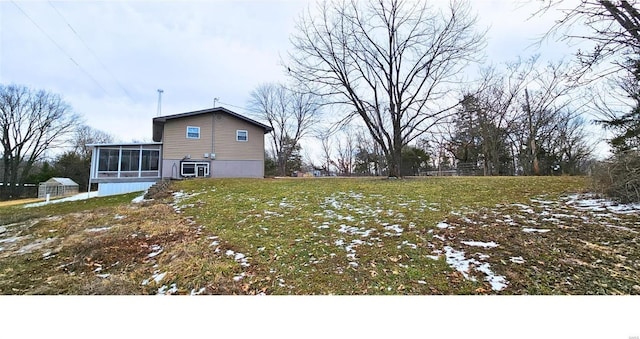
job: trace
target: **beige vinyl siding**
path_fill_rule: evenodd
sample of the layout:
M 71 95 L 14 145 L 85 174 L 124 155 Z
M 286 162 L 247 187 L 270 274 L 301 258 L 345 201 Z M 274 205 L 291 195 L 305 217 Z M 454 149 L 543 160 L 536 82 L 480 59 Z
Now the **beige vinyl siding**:
M 227 114 L 217 114 L 214 122 L 215 148 L 216 160 L 264 160 L 264 130 L 257 126 Z M 246 130 L 248 133 L 248 141 L 236 141 L 236 130 Z
M 163 159 L 181 159 L 187 155 L 191 155 L 191 160 L 204 160 L 204 154 L 212 153 L 212 114 L 203 114 L 198 116 L 186 117 L 167 121 L 164 126 L 163 143 Z M 188 139 L 186 136 L 187 126 L 200 127 L 200 139 Z

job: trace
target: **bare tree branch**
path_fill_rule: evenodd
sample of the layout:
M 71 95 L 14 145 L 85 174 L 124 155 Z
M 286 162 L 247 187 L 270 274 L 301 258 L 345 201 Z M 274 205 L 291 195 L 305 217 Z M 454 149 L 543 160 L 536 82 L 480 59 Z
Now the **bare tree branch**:
M 329 103 L 346 105 L 345 112 L 354 112 L 362 121 L 373 139 L 380 147 L 390 166 L 389 176 L 400 176 L 401 151 L 404 146 L 426 132 L 450 113 L 453 104 L 438 106 L 439 102 L 445 100 L 449 89 L 446 85 L 456 79 L 462 67 L 473 61 L 484 42 L 484 33 L 475 32 L 476 18 L 471 15 L 467 2 L 452 1 L 446 11 L 429 7 L 426 2 L 414 2 L 401 0 L 362 2 L 349 0 L 345 1 L 330 1 L 319 4 L 317 16 L 309 13 L 301 18 L 297 26 L 298 32 L 292 36 L 293 51 L 289 55 L 290 75 L 300 83 L 307 84 L 312 92 L 322 96 Z M 352 113 L 345 113 L 350 118 Z
M 8 198 L 20 194 L 21 185 L 30 172 L 35 162 L 42 158 L 46 151 L 60 146 L 66 141 L 66 137 L 71 133 L 79 122 L 79 117 L 71 112 L 71 108 L 60 96 L 44 91 L 35 91 L 23 86 L 12 85 L 6 86 L 0 84 L 0 143 L 2 147 L 2 156 L 3 164 L 2 179 L 3 183 L 1 197 Z
M 307 135 L 318 121 L 320 112 L 317 97 L 313 94 L 292 90 L 281 84 L 268 83 L 258 86 L 251 94 L 250 106 L 253 112 L 273 129 L 271 133 L 272 145 L 278 168 L 279 175 L 286 175 L 287 169 L 287 161 L 291 156 L 300 140 Z

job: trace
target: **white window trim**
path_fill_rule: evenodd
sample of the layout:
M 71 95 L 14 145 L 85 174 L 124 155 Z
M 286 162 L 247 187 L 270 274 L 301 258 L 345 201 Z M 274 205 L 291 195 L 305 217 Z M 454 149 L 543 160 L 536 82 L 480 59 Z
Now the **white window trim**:
M 236 130 L 236 141 L 241 142 L 248 142 L 248 131 L 246 130 Z M 240 140 L 239 138 L 239 134 L 240 132 L 244 132 L 246 136 L 246 140 Z
M 184 163 L 184 162 L 180 164 L 180 175 L 183 177 L 194 177 L 196 173 L 195 171 L 196 171 L 195 167 L 195 163 Z M 194 169 L 194 174 L 185 174 L 184 171 L 184 165 L 186 164 L 193 165 Z
M 186 161 L 188 162 L 181 162 L 180 167 L 180 175 L 183 177 L 197 177 L 198 166 L 199 167 L 205 167 L 205 170 L 204 177 L 209 177 L 210 171 L 210 163 L 206 162 L 192 162 Z M 194 173 L 185 175 L 184 172 L 184 165 L 186 164 L 193 165 L 194 167 Z
M 186 129 L 186 138 L 189 139 L 200 139 L 201 134 L 200 131 L 200 127 L 198 126 L 187 126 Z M 189 134 L 189 129 L 192 128 L 197 129 L 198 133 L 198 137 L 190 137 Z

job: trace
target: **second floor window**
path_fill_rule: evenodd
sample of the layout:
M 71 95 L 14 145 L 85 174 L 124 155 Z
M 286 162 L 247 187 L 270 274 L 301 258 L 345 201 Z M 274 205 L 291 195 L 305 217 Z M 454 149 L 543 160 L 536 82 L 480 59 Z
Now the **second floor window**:
M 187 126 L 186 137 L 188 139 L 199 139 L 200 137 L 200 127 L 192 126 Z
M 236 133 L 236 141 L 239 141 L 244 142 L 248 141 L 248 132 L 245 130 L 237 130 Z

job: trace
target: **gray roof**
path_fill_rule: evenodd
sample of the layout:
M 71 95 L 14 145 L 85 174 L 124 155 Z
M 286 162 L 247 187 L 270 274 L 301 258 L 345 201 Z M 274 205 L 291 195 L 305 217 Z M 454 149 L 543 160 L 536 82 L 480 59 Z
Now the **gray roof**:
M 53 177 L 46 181 L 46 183 L 57 183 L 61 185 L 68 186 L 78 186 L 78 184 L 76 182 L 69 178 L 67 178 Z
M 161 145 L 164 143 L 160 142 L 132 142 L 130 143 L 106 143 L 88 144 L 85 146 L 90 147 L 111 147 L 128 146 L 128 147 L 132 146 L 136 147 L 143 146 L 152 146 Z
M 164 116 L 153 118 L 153 141 L 159 142 L 162 138 L 162 127 L 167 120 L 177 119 L 187 117 L 204 114 L 217 113 L 225 113 L 247 122 L 255 125 L 262 128 L 265 134 L 272 131 L 271 127 L 256 121 L 247 117 L 234 112 L 223 107 L 217 107 L 213 108 L 195 111 L 176 114 L 172 115 Z

